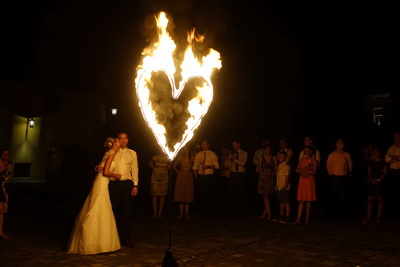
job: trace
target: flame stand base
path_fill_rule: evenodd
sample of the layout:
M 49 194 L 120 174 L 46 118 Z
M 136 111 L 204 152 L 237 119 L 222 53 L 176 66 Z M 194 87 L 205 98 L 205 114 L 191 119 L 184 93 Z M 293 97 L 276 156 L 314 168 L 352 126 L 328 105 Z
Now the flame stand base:
M 162 267 L 178 267 L 178 264 L 174 257 L 173 258 L 172 251 L 169 249 L 168 249 L 165 254 L 164 257 Z

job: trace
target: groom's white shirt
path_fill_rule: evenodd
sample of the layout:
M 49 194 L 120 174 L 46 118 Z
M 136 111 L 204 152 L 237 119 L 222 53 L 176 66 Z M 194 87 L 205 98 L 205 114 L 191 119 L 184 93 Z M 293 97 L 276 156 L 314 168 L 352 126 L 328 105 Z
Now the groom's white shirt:
M 134 184 L 134 185 L 138 185 L 139 180 L 138 175 L 138 166 L 137 153 L 133 150 L 128 148 L 122 149 L 120 148 L 116 154 L 114 158 L 116 164 L 116 168 L 115 171 L 120 174 L 121 174 L 121 181 L 128 180 L 132 180 Z

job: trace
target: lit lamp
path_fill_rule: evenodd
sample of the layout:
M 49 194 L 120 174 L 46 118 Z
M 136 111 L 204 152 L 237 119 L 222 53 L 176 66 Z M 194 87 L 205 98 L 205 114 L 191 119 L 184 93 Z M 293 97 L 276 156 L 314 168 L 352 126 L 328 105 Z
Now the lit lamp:
M 111 111 L 112 115 L 116 115 L 118 111 L 117 108 L 112 108 Z
M 33 128 L 35 125 L 35 120 L 32 118 L 31 117 L 28 121 L 28 124 L 30 128 Z

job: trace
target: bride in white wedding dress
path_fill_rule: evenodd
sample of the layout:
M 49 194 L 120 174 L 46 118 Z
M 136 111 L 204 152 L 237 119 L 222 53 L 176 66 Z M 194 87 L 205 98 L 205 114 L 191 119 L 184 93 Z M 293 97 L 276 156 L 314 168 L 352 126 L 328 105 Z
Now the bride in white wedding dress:
M 95 178 L 91 190 L 84 203 L 76 219 L 67 248 L 67 253 L 72 254 L 89 255 L 116 251 L 121 248 L 119 237 L 117 230 L 116 223 L 110 200 L 108 186 L 110 178 L 116 179 L 120 179 L 121 175 L 113 172 L 115 167 L 114 156 L 120 146 L 119 139 L 110 137 L 105 140 L 104 146 L 109 150 L 104 154 L 101 165 L 104 166 L 103 173 L 98 173 Z

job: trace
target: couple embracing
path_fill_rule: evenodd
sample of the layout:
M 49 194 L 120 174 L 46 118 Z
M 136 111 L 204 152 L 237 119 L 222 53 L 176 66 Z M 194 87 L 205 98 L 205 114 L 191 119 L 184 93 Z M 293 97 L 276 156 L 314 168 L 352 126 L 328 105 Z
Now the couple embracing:
M 97 168 L 98 173 L 95 178 L 90 192 L 77 217 L 70 238 L 67 248 L 67 253 L 72 254 L 89 255 L 110 252 L 119 250 L 121 245 L 133 246 L 130 237 L 131 203 L 131 197 L 137 195 L 138 191 L 138 166 L 137 155 L 135 151 L 127 148 L 129 138 L 125 132 L 120 132 L 117 138 L 110 137 L 105 140 L 104 146 L 107 150 L 104 155 L 102 161 Z

